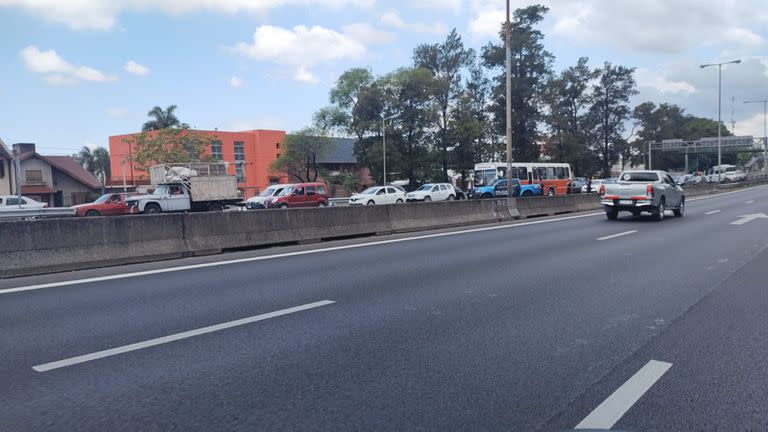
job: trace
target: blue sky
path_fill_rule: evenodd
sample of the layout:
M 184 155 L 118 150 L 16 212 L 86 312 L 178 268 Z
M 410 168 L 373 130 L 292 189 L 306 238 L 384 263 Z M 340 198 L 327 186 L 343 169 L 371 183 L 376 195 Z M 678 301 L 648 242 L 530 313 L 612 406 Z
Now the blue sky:
M 107 145 L 107 136 L 139 130 L 151 106 L 177 104 L 180 119 L 200 129 L 242 130 L 254 128 L 295 130 L 311 122 L 312 112 L 327 104 L 328 91 L 339 74 L 350 67 L 366 66 L 379 75 L 410 63 L 411 51 L 419 43 L 441 41 L 450 29 L 456 27 L 469 47 L 478 48 L 494 37 L 503 16 L 504 2 L 483 0 L 405 1 L 347 0 L 81 0 L 0 0 L 0 57 L 0 136 L 6 143 L 35 142 L 44 154 L 70 154 L 84 145 Z M 738 57 L 745 62 L 724 71 L 723 118 L 730 124 L 732 111 L 737 133 L 762 135 L 762 106 L 742 104 L 743 100 L 768 98 L 768 13 L 760 2 L 748 0 L 738 2 L 708 0 L 646 1 L 642 3 L 628 0 L 542 0 L 551 10 L 543 27 L 546 47 L 556 56 L 556 70 L 575 63 L 579 56 L 588 56 L 593 66 L 608 61 L 636 67 L 640 94 L 635 101 L 676 102 L 693 114 L 716 118 L 716 71 L 699 69 L 697 64 Z M 512 1 L 513 7 L 521 7 L 531 3 Z

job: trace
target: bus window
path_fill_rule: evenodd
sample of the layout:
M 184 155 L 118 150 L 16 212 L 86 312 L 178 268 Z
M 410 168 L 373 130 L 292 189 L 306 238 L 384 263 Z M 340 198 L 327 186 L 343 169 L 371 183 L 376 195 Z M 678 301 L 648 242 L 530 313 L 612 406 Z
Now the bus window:
M 565 171 L 566 171 L 564 167 L 556 167 L 555 170 L 556 178 L 562 180 L 567 178 Z
M 534 169 L 534 179 L 542 180 L 546 180 L 547 178 L 547 172 L 546 168 L 542 167 L 539 167 Z
M 525 181 L 529 180 L 528 177 L 528 172 L 526 167 L 518 167 L 517 170 L 517 178 L 521 180 L 521 181 Z
M 547 167 L 546 170 L 546 178 L 551 180 L 559 178 L 556 175 L 556 171 L 554 167 Z
M 512 167 L 511 170 L 513 180 L 515 178 L 519 178 L 518 172 L 518 168 L 516 167 Z
M 571 177 L 570 173 L 570 169 L 569 167 L 565 167 L 565 177 L 566 179 L 570 179 Z

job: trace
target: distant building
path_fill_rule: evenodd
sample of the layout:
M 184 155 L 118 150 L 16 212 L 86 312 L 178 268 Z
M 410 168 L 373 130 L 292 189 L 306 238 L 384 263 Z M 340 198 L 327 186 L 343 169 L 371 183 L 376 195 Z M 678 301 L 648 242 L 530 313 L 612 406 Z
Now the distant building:
M 244 199 L 254 196 L 270 185 L 295 181 L 285 173 L 272 170 L 271 165 L 283 154 L 286 132 L 275 130 L 252 130 L 240 132 L 218 131 L 196 131 L 215 139 L 212 148 L 205 149 L 204 153 L 222 161 L 230 163 L 230 174 L 238 176 L 238 188 L 242 191 Z M 150 184 L 147 173 L 141 171 L 131 163 L 133 151 L 130 141 L 140 133 L 109 136 L 111 171 L 110 187 L 121 187 L 124 181 L 127 186 L 141 186 Z M 369 171 L 359 167 L 354 152 L 354 139 L 334 138 L 335 144 L 331 152 L 319 158 L 318 162 L 324 170 L 328 171 L 332 176 L 344 171 L 353 171 L 358 175 L 359 187 L 371 184 Z M 332 192 L 344 193 L 331 185 Z
M 35 144 L 27 143 L 13 144 L 13 150 L 20 161 L 21 194 L 25 196 L 53 207 L 66 207 L 91 201 L 94 195 L 100 192 L 101 186 L 98 180 L 86 170 L 71 156 L 44 156 L 37 153 Z M 7 170 L 4 176 L 9 178 L 8 183 L 9 189 L 8 194 L 16 194 L 14 174 L 11 164 L 2 163 Z M 8 156 L 6 148 L 0 151 L 0 159 Z

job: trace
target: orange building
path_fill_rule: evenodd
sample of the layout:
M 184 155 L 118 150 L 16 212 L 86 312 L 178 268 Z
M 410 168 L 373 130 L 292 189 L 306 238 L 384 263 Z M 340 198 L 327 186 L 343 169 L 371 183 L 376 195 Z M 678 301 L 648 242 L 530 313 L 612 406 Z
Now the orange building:
M 240 132 L 212 131 L 196 131 L 214 138 L 212 148 L 206 149 L 205 153 L 224 162 L 233 163 L 230 174 L 238 176 L 238 186 L 243 193 L 244 198 L 252 197 L 271 184 L 288 182 L 287 174 L 272 171 L 269 166 L 281 155 L 286 132 L 271 130 L 252 130 Z M 111 175 L 111 186 L 120 186 L 126 184 L 131 186 L 146 185 L 150 182 L 147 173 L 139 171 L 131 162 L 133 150 L 130 141 L 140 133 L 109 136 Z

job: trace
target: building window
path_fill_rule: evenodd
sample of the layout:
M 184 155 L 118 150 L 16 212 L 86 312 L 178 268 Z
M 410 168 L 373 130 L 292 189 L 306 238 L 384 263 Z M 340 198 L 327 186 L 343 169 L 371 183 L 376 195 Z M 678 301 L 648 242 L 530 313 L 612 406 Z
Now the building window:
M 276 177 L 269 177 L 269 184 L 272 185 L 278 184 L 280 183 L 280 179 Z
M 26 170 L 26 184 L 35 185 L 39 185 L 43 184 L 43 179 L 42 170 Z
M 275 144 L 276 148 L 275 146 L 276 149 L 280 149 L 280 144 L 279 142 Z
M 221 160 L 223 159 L 222 150 L 222 142 L 218 140 L 214 140 L 211 144 L 211 155 L 214 160 Z
M 276 159 L 279 159 L 281 156 L 281 154 L 279 153 L 276 154 Z
M 235 141 L 234 144 L 234 156 L 236 165 L 236 169 L 237 181 L 241 183 L 245 182 L 244 175 L 244 163 L 245 159 L 244 154 L 244 142 Z

